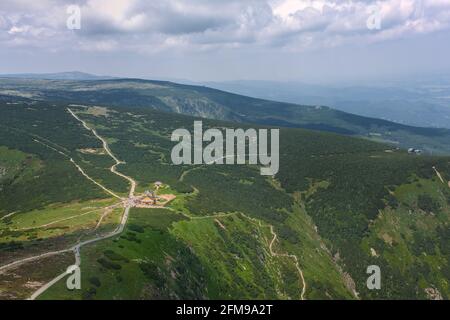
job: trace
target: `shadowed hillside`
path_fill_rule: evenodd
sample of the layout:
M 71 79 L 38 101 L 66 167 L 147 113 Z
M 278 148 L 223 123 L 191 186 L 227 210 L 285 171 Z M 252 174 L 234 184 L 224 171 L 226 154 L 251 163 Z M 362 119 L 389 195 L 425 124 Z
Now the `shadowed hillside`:
M 354 115 L 322 106 L 305 106 L 251 98 L 205 87 L 182 85 L 169 82 L 132 79 L 106 80 L 100 81 L 76 81 L 17 79 L 0 79 L 0 95 L 6 95 L 18 97 L 107 106 L 143 108 L 149 108 L 213 119 L 234 121 L 286 127 L 295 127 L 358 136 L 377 141 L 385 142 L 404 148 L 419 148 L 429 152 L 450 154 L 450 130 L 442 129 L 412 127 L 387 121 Z

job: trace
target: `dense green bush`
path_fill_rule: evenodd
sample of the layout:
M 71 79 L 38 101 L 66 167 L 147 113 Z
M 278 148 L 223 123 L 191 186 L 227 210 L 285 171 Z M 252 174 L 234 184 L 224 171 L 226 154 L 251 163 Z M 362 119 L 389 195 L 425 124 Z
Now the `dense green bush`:
M 98 277 L 90 277 L 89 280 L 89 282 L 93 285 L 98 288 L 99 287 L 101 286 L 101 283 Z
M 97 259 L 97 262 L 106 269 L 116 270 L 120 270 L 122 268 L 120 264 L 113 262 L 107 259 L 102 257 L 102 258 Z
M 418 207 L 422 210 L 426 212 L 428 212 L 437 213 L 440 209 L 440 205 L 432 198 L 429 195 L 425 194 L 421 194 L 423 195 L 419 195 L 417 203 Z

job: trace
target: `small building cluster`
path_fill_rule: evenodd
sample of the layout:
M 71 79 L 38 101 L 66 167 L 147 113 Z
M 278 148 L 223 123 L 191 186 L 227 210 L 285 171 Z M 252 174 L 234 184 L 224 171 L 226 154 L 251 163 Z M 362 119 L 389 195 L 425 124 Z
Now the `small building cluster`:
M 144 193 L 144 197 L 140 199 L 139 204 L 143 205 L 144 206 L 150 206 L 157 205 L 158 198 L 155 192 L 153 191 L 147 191 Z
M 422 150 L 413 148 L 409 148 L 408 151 L 409 154 L 414 154 L 418 155 L 422 154 Z
M 133 199 L 128 199 L 128 205 L 132 207 L 143 208 L 153 208 L 158 207 L 156 208 L 162 207 L 170 201 L 176 197 L 174 195 L 166 194 L 158 196 L 157 191 L 164 186 L 162 182 L 157 181 L 154 184 L 155 189 L 146 191 L 141 195 L 131 198 Z

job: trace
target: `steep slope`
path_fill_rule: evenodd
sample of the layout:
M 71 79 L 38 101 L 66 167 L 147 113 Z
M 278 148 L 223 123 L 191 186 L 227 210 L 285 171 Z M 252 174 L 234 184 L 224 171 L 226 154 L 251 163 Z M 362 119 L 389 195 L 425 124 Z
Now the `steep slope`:
M 165 184 L 161 192 L 177 196 L 166 209 L 131 209 L 129 224 L 122 235 L 87 246 L 81 251 L 83 291 L 66 291 L 63 280 L 45 293 L 41 298 L 122 299 L 191 298 L 352 299 L 357 292 L 360 298 L 449 298 L 448 278 L 448 236 L 450 187 L 439 179 L 436 169 L 445 182 L 450 179 L 449 158 L 413 156 L 389 146 L 361 139 L 301 129 L 281 129 L 280 172 L 274 179 L 261 176 L 254 166 L 173 166 L 169 155 L 174 144 L 169 135 L 177 128 L 191 129 L 195 118 L 143 108 L 112 107 L 102 108 L 71 106 L 74 111 L 108 141 L 113 152 L 126 163 L 120 171 L 138 181 L 137 193 L 142 193 L 159 180 Z M 33 141 L 36 137 L 73 156 L 95 179 L 119 192 L 127 190 L 103 169 L 111 165 L 103 156 L 99 143 L 66 110 L 68 104 L 8 101 L 0 105 L 2 127 L 9 132 L 22 132 L 14 141 L 2 133 L 1 145 L 27 153 L 43 161 L 56 152 Z M 83 199 L 83 194 L 61 192 L 61 198 L 50 199 L 42 204 L 36 200 L 46 196 L 46 188 L 51 187 L 52 181 L 27 195 L 31 201 L 23 208 L 10 193 L 1 204 L 19 212 L 0 225 L 0 242 L 5 242 L 16 236 L 15 246 L 25 245 L 20 254 L 27 255 L 55 244 L 70 246 L 77 236 L 89 237 L 95 230 L 97 215 L 90 221 L 82 220 L 58 222 L 73 215 L 76 210 L 87 210 L 109 203 L 104 192 L 78 174 L 74 176 L 88 193 L 90 198 Z M 366 268 L 374 263 L 382 269 L 382 291 L 369 291 L 366 286 Z M 205 120 L 205 127 L 242 127 L 235 123 Z M 120 213 L 103 226 L 110 229 L 116 226 Z M 71 180 L 61 179 L 59 188 L 73 185 Z M 0 248 L 0 254 L 10 257 L 12 248 Z M 34 227 L 15 234 L 17 226 Z M 73 171 L 69 166 L 56 177 Z M 62 156 L 60 165 L 70 162 Z M 0 289 L 8 284 L 0 279 Z
M 356 290 L 361 298 L 429 298 L 426 291 L 432 289 L 448 299 L 448 265 L 450 258 L 445 246 L 450 215 L 449 206 L 450 188 L 440 181 L 433 168 L 437 168 L 446 181 L 450 179 L 449 158 L 412 156 L 378 143 L 336 135 L 296 129 L 283 129 L 281 133 L 281 169 L 277 177 L 287 194 L 272 180 L 269 185 L 257 172 L 245 167 L 188 167 L 181 169 L 170 165 L 170 143 L 168 138 L 172 130 L 180 127 L 191 128 L 193 119 L 149 111 L 119 108 L 105 117 L 87 115 L 91 122 L 96 124 L 104 135 L 118 139 L 116 150 L 130 164 L 125 171 L 144 183 L 164 176 L 164 181 L 186 192 L 191 187 L 197 190 L 180 208 L 189 215 L 211 218 L 214 214 L 240 212 L 273 226 L 280 237 L 283 251 L 297 255 L 309 284 L 307 297 L 341 296 L 336 283 L 344 283 L 349 291 Z M 383 286 L 381 291 L 371 291 L 366 288 L 367 267 L 373 264 L 381 266 L 383 274 Z M 189 231 L 189 235 L 179 235 L 188 240 L 194 249 L 212 254 L 212 248 L 203 249 L 201 233 L 195 236 L 195 229 L 173 227 L 177 230 Z M 221 224 L 216 223 L 215 230 L 227 229 L 227 218 L 220 218 Z M 393 259 L 399 249 L 400 240 L 391 241 L 389 237 L 403 240 L 404 245 L 399 258 Z M 208 122 L 208 125 L 223 127 L 232 124 Z M 385 212 L 389 212 L 395 219 L 385 222 Z M 427 249 L 420 243 L 428 243 L 433 249 Z M 143 170 L 150 161 L 152 170 Z M 343 273 L 335 272 L 342 267 Z M 336 282 L 336 274 L 341 281 Z M 401 255 L 409 257 L 407 261 Z M 315 231 L 315 225 L 320 236 Z
M 165 191 L 176 194 L 177 198 L 170 207 L 170 213 L 157 210 L 132 210 L 129 224 L 121 237 L 96 243 L 82 250 L 84 291 L 74 293 L 85 299 L 118 297 L 125 298 L 248 298 L 301 299 L 305 290 L 308 298 L 353 298 L 342 281 L 340 272 L 326 251 L 319 250 L 321 241 L 308 217 L 283 190 L 278 190 L 253 168 L 207 168 L 208 176 L 193 177 L 197 182 L 189 183 L 192 168 L 171 166 L 167 156 L 172 146 L 167 134 L 176 127 L 189 125 L 192 119 L 172 114 L 148 111 L 143 115 L 111 109 L 103 110 L 71 107 L 103 136 L 107 137 L 114 152 L 128 164 L 121 169 L 139 181 L 138 192 L 143 193 L 157 178 L 174 187 Z M 0 223 L 0 250 L 3 263 L 53 250 L 70 247 L 80 238 L 86 239 L 114 227 L 118 217 L 114 212 L 106 225 L 98 229 L 100 208 L 115 204 L 79 173 L 75 175 L 79 182 L 64 179 L 65 172 L 54 172 L 52 167 L 43 170 L 59 181 L 60 194 L 52 192 L 51 180 L 44 186 L 27 181 L 31 188 L 40 187 L 42 191 L 35 191 L 20 199 L 9 193 L 2 194 L 2 208 L 16 208 L 17 212 Z M 65 171 L 70 174 L 74 168 L 58 151 L 69 154 L 98 181 L 120 191 L 121 186 L 102 173 L 101 166 L 88 170 L 90 165 L 104 163 L 102 152 L 86 152 L 100 148 L 80 123 L 74 120 L 68 113 L 65 105 L 26 102 L 17 104 L 3 104 L 0 108 L 5 130 L 23 132 L 21 140 L 8 140 L 8 136 L 2 134 L 2 144 L 29 152 L 42 161 L 53 155 L 66 165 Z M 229 201 L 231 207 L 205 215 L 213 209 L 204 199 L 216 198 L 217 183 L 209 193 L 203 180 L 223 175 L 227 170 L 237 193 L 224 196 L 222 202 Z M 2 297 L 25 297 L 37 284 L 30 279 L 26 282 L 17 282 L 21 287 L 11 287 L 9 278 L 28 276 L 22 270 L 28 270 L 26 263 L 0 277 Z M 286 239 L 288 233 L 299 233 L 306 242 L 287 254 Z M 237 202 L 229 198 L 251 191 L 256 197 L 247 199 L 253 203 Z M 283 226 L 282 221 L 290 216 L 298 222 L 295 232 Z M 307 289 L 300 272 L 321 285 L 321 290 L 314 287 Z M 83 198 L 83 194 L 68 192 L 66 184 L 89 193 L 92 201 Z M 298 264 L 292 257 L 305 253 L 314 260 Z M 41 285 L 44 276 L 40 273 L 34 275 Z M 58 292 L 54 297 L 64 298 L 68 292 Z M 53 195 L 43 203 L 38 201 L 47 194 Z M 253 187 L 245 183 L 246 179 L 255 180 Z M 198 196 L 202 197 L 199 203 L 195 204 L 189 205 Z M 327 270 L 326 274 L 316 273 L 317 268 Z M 274 232 L 280 236 L 274 239 Z

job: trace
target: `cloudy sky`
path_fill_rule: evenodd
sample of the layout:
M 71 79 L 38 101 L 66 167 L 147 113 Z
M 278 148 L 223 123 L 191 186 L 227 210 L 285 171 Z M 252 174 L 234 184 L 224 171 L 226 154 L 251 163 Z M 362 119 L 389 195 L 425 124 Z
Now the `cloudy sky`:
M 108 75 L 154 78 L 177 78 L 201 81 L 210 80 L 261 79 L 270 80 L 308 80 L 316 82 L 337 81 L 450 71 L 450 0 L 385 0 L 379 1 L 359 0 L 104 0 L 0 0 L 0 73 L 51 72 L 75 70 Z M 80 29 L 78 29 L 78 10 L 80 14 Z

